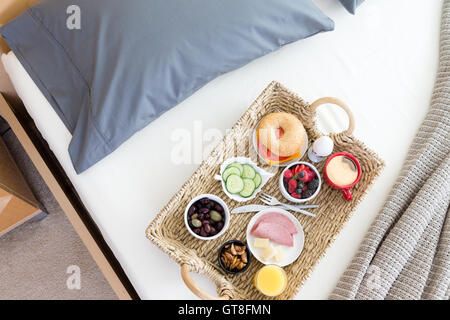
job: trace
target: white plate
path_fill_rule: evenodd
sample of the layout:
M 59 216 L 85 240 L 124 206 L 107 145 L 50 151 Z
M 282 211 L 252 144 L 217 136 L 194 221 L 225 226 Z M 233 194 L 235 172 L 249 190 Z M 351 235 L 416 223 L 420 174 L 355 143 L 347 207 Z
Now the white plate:
M 216 175 L 214 178 L 219 181 L 220 179 L 223 189 L 224 193 L 231 199 L 240 202 L 245 202 L 255 198 L 257 194 L 261 191 L 263 187 L 268 181 L 268 180 L 274 176 L 274 174 L 266 171 L 258 167 L 250 158 L 242 157 L 234 157 L 228 159 L 223 162 L 220 168 L 220 175 Z M 255 189 L 254 193 L 249 197 L 245 198 L 237 194 L 232 194 L 227 191 L 225 183 L 222 178 L 222 175 L 229 164 L 236 162 L 243 164 L 249 164 L 254 168 L 256 172 L 260 174 L 262 181 L 259 187 Z
M 267 265 L 268 264 L 279 265 L 277 266 L 283 267 L 288 265 L 294 262 L 300 255 L 303 249 L 304 245 L 304 234 L 303 229 L 300 223 L 297 218 L 287 211 L 279 208 L 267 208 L 254 215 L 250 221 L 248 225 L 246 234 L 247 242 L 249 248 L 255 258 L 262 263 Z M 285 256 L 283 260 L 279 262 L 275 262 L 274 260 L 265 261 L 261 258 L 263 249 L 255 248 L 253 244 L 256 237 L 250 234 L 252 228 L 259 217 L 269 212 L 275 212 L 280 213 L 286 216 L 293 222 L 299 232 L 293 235 L 294 241 L 294 246 L 290 247 L 277 244 L 272 241 L 269 242 L 275 246 L 282 246 Z

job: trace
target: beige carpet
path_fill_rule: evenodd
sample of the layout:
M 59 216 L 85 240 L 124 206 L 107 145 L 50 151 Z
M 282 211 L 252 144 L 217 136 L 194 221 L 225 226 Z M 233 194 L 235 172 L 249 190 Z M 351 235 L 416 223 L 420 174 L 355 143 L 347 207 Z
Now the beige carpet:
M 21 169 L 36 196 L 49 214 L 46 218 L 39 221 L 30 221 L 12 231 L 0 238 L 0 299 L 117 299 L 114 293 L 55 200 L 21 147 L 13 133 L 10 129 L 3 137 L 17 163 Z M 66 282 L 71 275 L 67 273 L 68 267 L 74 265 L 80 267 L 80 289 L 68 289 Z

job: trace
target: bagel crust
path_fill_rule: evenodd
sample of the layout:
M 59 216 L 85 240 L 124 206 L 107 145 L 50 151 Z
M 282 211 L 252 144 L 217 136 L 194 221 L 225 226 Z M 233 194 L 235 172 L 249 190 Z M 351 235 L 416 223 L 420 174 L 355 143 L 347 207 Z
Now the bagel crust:
M 258 129 L 259 140 L 268 150 L 277 155 L 283 157 L 288 157 L 298 152 L 305 141 L 306 136 L 306 132 L 302 123 L 298 118 L 291 114 L 283 112 L 277 112 L 266 115 L 260 122 Z M 282 129 L 282 134 L 279 138 L 279 129 Z

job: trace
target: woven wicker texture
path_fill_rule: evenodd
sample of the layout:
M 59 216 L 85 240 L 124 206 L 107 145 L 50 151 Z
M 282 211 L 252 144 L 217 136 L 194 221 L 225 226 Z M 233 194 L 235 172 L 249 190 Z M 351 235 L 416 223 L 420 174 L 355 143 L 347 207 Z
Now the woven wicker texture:
M 217 262 L 218 250 L 223 243 L 231 239 L 245 240 L 246 228 L 253 214 L 249 213 L 232 215 L 229 229 L 219 238 L 208 241 L 198 240 L 187 232 L 184 222 L 184 211 L 189 201 L 194 197 L 203 193 L 212 193 L 222 198 L 227 204 L 230 210 L 243 204 L 228 199 L 222 189 L 220 182 L 214 180 L 213 176 L 219 173 L 220 164 L 227 158 L 235 156 L 249 156 L 261 167 L 277 174 L 264 186 L 263 191 L 275 196 L 280 200 L 284 200 L 278 188 L 278 178 L 282 168 L 267 167 L 260 161 L 251 144 L 252 132 L 261 118 L 268 113 L 282 111 L 297 115 L 303 123 L 312 142 L 321 135 L 315 128 L 314 122 L 315 114 L 310 110 L 310 105 L 278 83 L 273 81 L 242 116 L 230 131 L 170 201 L 151 223 L 146 231 L 147 237 L 180 265 L 187 264 L 191 271 L 205 274 L 215 282 L 218 294 L 233 299 L 266 299 L 253 286 L 253 276 L 263 265 L 255 259 L 245 273 L 238 275 L 228 275 L 221 270 Z M 317 209 L 310 210 L 317 214 L 316 218 L 309 217 L 296 213 L 292 213 L 298 218 L 304 229 L 305 235 L 305 247 L 299 258 L 292 264 L 284 268 L 288 277 L 288 289 L 276 299 L 291 299 L 308 276 L 314 266 L 324 254 L 367 191 L 369 186 L 382 170 L 383 162 L 379 157 L 351 135 L 344 133 L 330 135 L 335 144 L 334 152 L 346 151 L 355 155 L 360 162 L 362 170 L 361 181 L 352 189 L 353 201 L 346 201 L 338 190 L 333 189 L 324 183 L 320 192 L 313 202 L 321 206 Z M 319 172 L 323 172 L 324 161 L 317 166 Z M 255 198 L 251 203 L 260 203 Z

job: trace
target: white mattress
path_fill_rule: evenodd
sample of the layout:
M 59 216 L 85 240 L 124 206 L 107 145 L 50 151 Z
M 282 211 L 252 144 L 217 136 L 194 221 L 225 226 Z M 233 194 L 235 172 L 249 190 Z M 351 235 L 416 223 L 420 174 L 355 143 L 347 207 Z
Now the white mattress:
M 349 15 L 335 0 L 317 0 L 316 3 L 336 22 L 336 30 L 289 45 L 240 69 L 220 77 L 134 136 L 111 155 L 81 175 L 76 175 L 67 152 L 71 135 L 13 54 L 2 57 L 4 65 L 28 111 L 63 167 L 140 296 L 145 299 L 189 299 L 194 297 L 181 280 L 179 266 L 146 239 L 144 232 L 147 225 L 197 167 L 198 163 L 177 165 L 171 161 L 171 151 L 176 142 L 172 138 L 173 129 L 184 129 L 193 133 L 199 119 L 203 120 L 203 129 L 218 128 L 223 132 L 233 124 L 271 80 L 278 80 L 310 102 L 322 96 L 336 96 L 347 102 L 354 112 L 356 120 L 355 135 L 380 155 L 386 162 L 387 166 L 355 213 L 297 295 L 299 299 L 315 299 L 327 297 L 352 257 L 371 222 L 381 207 L 399 172 L 408 148 L 427 111 L 438 63 L 439 30 L 442 1 L 416 0 L 367 0 L 359 9 L 356 16 Z M 328 114 L 328 124 L 335 124 L 334 128 L 346 126 L 337 111 L 337 122 Z M 212 283 L 202 277 L 195 277 L 208 291 L 215 292 Z M 205 154 L 215 143 L 205 142 Z

